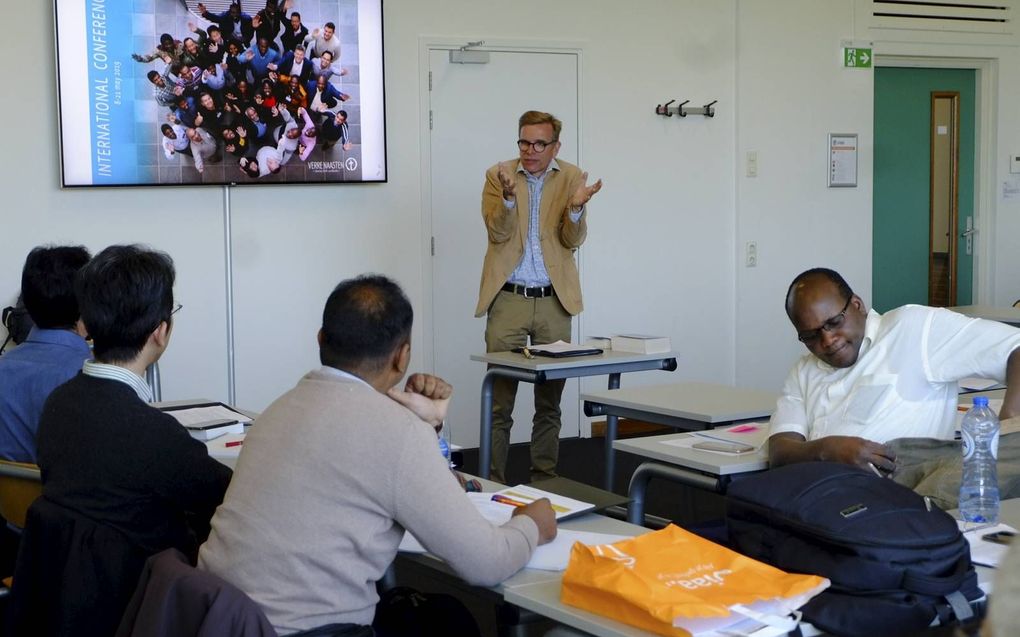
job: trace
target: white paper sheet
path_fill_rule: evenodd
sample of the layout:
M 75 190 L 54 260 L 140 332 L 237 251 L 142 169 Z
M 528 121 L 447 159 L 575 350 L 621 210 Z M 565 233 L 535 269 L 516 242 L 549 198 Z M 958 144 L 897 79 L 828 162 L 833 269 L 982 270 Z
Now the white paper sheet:
M 997 568 L 1004 558 L 1009 549 L 1008 545 L 999 544 L 981 539 L 985 535 L 1001 531 L 1007 531 L 1016 532 L 1016 529 L 1006 524 L 1000 524 L 989 526 L 982 526 L 968 530 L 965 521 L 958 520 L 958 524 L 970 546 L 972 563 Z

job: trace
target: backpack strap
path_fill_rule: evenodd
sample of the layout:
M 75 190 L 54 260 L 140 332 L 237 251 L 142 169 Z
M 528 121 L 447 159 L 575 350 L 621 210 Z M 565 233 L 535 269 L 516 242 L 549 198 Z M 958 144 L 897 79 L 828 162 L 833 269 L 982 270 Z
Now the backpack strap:
M 960 590 L 955 590 L 944 597 L 951 607 L 955 616 L 957 621 L 963 622 L 971 619 L 974 615 L 973 609 L 966 598 Z

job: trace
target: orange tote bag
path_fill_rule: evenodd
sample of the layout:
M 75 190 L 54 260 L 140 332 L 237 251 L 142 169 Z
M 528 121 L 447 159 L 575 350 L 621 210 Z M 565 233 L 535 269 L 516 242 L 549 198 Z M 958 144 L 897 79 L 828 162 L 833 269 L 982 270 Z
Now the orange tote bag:
M 670 524 L 664 529 L 613 544 L 588 546 L 575 542 L 563 579 L 561 602 L 666 636 L 708 636 L 718 634 L 750 634 L 767 626 L 793 631 L 799 621 L 798 608 L 830 585 L 827 579 L 813 575 L 790 574 L 747 557 Z

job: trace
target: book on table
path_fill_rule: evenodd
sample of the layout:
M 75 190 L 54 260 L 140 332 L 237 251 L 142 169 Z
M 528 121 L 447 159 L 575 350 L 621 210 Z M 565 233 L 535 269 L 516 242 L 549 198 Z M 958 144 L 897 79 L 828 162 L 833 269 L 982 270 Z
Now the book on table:
M 511 351 L 521 353 L 528 357 L 539 356 L 559 358 L 594 355 L 599 355 L 603 353 L 602 349 L 578 345 L 559 340 L 552 343 L 544 344 L 536 344 L 525 347 L 515 348 Z
M 238 434 L 243 433 L 245 424 L 251 422 L 251 418 L 223 404 L 224 403 L 201 403 L 162 407 L 161 410 L 172 416 L 185 427 L 193 438 L 203 441 L 211 440 L 227 434 Z
M 669 336 L 657 336 L 637 334 L 621 334 L 611 336 L 611 344 L 612 350 L 618 351 L 644 354 L 667 353 L 671 351 L 671 342 Z

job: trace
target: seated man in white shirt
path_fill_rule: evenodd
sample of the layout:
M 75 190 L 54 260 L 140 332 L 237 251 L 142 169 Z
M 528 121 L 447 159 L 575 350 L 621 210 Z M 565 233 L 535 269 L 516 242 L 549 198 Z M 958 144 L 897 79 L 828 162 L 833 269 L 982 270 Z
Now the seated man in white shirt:
M 771 420 L 769 452 L 771 466 L 811 460 L 824 460 L 874 467 L 887 474 L 896 468 L 895 454 L 884 443 L 897 438 L 929 438 L 953 440 L 959 379 L 970 377 L 993 378 L 1008 385 L 999 418 L 1020 415 L 1020 330 L 998 322 L 970 318 L 942 308 L 907 305 L 882 314 L 869 310 L 838 273 L 818 267 L 796 276 L 786 297 L 786 310 L 799 338 L 810 351 L 797 362 L 786 381 Z
M 406 529 L 470 584 L 496 585 L 526 564 L 536 546 L 556 537 L 555 514 L 546 498 L 519 508 L 509 522 L 497 527 L 486 520 L 469 500 L 439 450 L 435 428 L 442 426 L 452 388 L 439 378 L 425 374 L 411 374 L 402 390 L 395 387 L 408 370 L 413 311 L 397 283 L 380 276 L 367 276 L 341 282 L 327 300 L 318 337 L 321 365 L 263 411 L 248 433 L 228 493 L 215 515 L 209 540 L 200 549 L 199 565 L 237 586 L 255 600 L 281 635 L 329 625 L 332 635 L 370 635 L 378 599 L 376 584 L 393 560 Z M 432 627 L 434 634 L 445 634 L 441 627 Z

